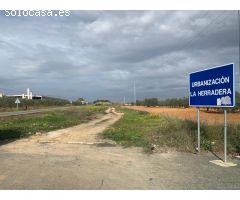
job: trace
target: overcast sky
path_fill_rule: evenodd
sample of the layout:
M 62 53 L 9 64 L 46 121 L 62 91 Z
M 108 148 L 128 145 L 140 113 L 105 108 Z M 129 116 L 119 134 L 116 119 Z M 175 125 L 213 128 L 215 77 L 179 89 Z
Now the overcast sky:
M 42 94 L 73 99 L 83 97 L 89 100 L 102 99 L 108 99 L 122 102 L 125 95 L 127 101 L 133 101 L 133 82 L 136 81 L 137 99 L 142 99 L 148 97 L 157 97 L 161 99 L 173 97 L 182 97 L 188 95 L 188 73 L 194 71 L 232 62 L 236 62 L 236 74 L 238 78 L 238 30 L 237 11 L 71 11 L 71 15 L 67 17 L 7 17 L 0 13 L 0 92 L 8 93 L 23 93 L 28 86 L 36 94 Z M 237 77 L 237 88 L 239 91 L 240 85 Z

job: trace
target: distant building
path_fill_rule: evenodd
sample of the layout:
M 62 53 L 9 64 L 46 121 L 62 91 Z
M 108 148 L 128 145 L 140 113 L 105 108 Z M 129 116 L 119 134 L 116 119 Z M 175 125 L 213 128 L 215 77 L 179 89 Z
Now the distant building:
M 4 94 L 0 92 L 0 98 L 2 98 Z
M 72 102 L 72 104 L 77 105 L 88 105 L 88 102 L 83 99 L 85 98 L 78 98 L 77 100 Z
M 27 93 L 25 94 L 9 95 L 5 95 L 9 97 L 14 97 L 19 98 L 32 100 L 33 99 L 41 99 L 42 101 L 42 96 L 38 95 L 33 95 L 32 91 L 30 91 L 29 87 L 27 90 Z
M 80 101 L 82 105 L 88 105 L 88 102 L 84 100 Z

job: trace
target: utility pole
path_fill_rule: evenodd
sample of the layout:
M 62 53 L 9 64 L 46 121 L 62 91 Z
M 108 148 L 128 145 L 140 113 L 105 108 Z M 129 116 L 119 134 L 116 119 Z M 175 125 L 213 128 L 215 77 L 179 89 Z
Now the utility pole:
M 124 106 L 126 104 L 125 97 L 124 95 Z
M 135 80 L 134 83 L 134 104 L 136 107 L 136 93 Z
M 239 43 L 239 48 L 238 46 L 239 56 L 239 76 L 240 74 L 240 12 L 238 9 L 238 33 L 239 39 L 238 37 Z

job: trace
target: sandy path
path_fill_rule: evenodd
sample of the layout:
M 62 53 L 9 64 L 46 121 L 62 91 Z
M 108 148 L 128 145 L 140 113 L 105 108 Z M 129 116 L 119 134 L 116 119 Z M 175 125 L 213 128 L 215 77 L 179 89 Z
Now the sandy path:
M 34 142 L 47 143 L 70 143 L 89 144 L 99 143 L 106 142 L 110 142 L 107 140 L 99 138 L 98 134 L 102 132 L 111 125 L 117 121 L 121 118 L 123 114 L 121 113 L 117 113 L 114 108 L 108 108 L 110 109 L 106 110 L 106 114 L 98 118 L 87 123 L 82 124 L 72 127 L 58 130 L 49 132 L 46 134 L 40 135 L 36 135 L 30 138 L 28 141 Z
M 106 114 L 97 118 L 98 119 L 92 120 L 92 121 L 68 128 L 53 131 L 39 135 L 34 135 L 28 138 L 24 139 L 17 140 L 3 146 L 4 150 L 12 152 L 23 153 L 38 153 L 42 154 L 43 150 L 47 150 L 41 148 L 41 144 L 55 144 L 57 150 L 53 153 L 60 154 L 64 153 L 58 148 L 57 149 L 57 144 L 79 144 L 88 145 L 103 144 L 116 145 L 115 141 L 100 138 L 98 134 L 102 132 L 106 129 L 111 125 L 120 119 L 123 115 L 123 113 L 117 113 L 114 108 L 109 108 L 106 112 Z

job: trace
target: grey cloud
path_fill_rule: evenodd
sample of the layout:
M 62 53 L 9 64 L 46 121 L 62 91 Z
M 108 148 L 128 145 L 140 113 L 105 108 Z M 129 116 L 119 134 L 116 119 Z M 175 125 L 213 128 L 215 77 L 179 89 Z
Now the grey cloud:
M 0 24 L 2 28 L 0 34 L 0 78 L 1 88 L 11 88 L 24 91 L 27 86 L 37 93 L 67 97 L 73 99 L 82 96 L 91 101 L 97 98 L 108 98 L 112 100 L 122 100 L 124 95 L 128 101 L 133 100 L 133 80 L 137 82 L 137 94 L 138 98 L 152 97 L 167 98 L 187 95 L 188 73 L 196 70 L 231 62 L 238 62 L 238 31 L 236 11 L 71 11 L 71 17 L 6 17 L 0 12 Z M 237 63 L 235 72 L 239 72 Z M 239 91 L 239 78 L 237 87 Z

